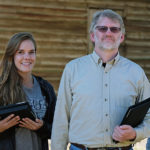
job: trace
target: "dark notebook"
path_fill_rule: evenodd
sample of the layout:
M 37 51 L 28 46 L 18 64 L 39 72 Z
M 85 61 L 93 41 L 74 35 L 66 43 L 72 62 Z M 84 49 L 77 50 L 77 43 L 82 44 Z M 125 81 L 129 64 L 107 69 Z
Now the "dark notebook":
M 150 105 L 150 98 L 148 98 L 144 100 L 143 101 L 129 107 L 120 125 L 131 125 L 132 127 L 136 127 L 138 125 L 143 121 L 145 116 L 149 109 Z
M 140 124 L 144 119 L 144 118 L 150 107 L 150 98 L 148 98 L 144 100 L 143 101 L 129 107 L 124 116 L 122 121 L 120 125 L 131 125 L 133 128 Z M 118 141 L 112 140 L 116 143 L 118 143 Z
M 17 117 L 17 115 L 20 116 L 21 119 L 27 117 L 33 120 L 35 120 L 36 117 L 30 106 L 28 102 L 20 102 L 20 103 L 5 105 L 7 106 L 0 106 L 0 119 L 4 119 L 6 117 L 11 114 L 15 114 Z

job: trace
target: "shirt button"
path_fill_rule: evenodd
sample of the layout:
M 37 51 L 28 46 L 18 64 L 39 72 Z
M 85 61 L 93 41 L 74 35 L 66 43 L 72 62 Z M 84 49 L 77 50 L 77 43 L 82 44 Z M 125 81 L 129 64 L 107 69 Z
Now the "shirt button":
M 106 97 L 105 99 L 105 103 L 107 101 Z
M 109 84 L 105 84 L 106 88 L 108 85 Z
M 108 129 L 106 129 L 106 132 L 108 132 Z
M 106 118 L 108 115 L 109 114 L 105 114 Z

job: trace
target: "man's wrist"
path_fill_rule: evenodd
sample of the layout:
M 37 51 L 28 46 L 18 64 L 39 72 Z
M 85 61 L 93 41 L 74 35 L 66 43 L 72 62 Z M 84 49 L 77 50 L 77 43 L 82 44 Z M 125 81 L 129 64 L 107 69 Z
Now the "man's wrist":
M 129 141 L 133 142 L 136 138 L 136 131 L 134 129 L 135 132 L 133 138 L 132 137 Z

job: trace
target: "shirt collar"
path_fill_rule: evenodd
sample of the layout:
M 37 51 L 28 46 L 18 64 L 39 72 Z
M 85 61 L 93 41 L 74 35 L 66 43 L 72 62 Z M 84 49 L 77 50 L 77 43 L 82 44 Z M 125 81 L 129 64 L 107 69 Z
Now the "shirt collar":
M 102 59 L 99 57 L 95 51 L 93 51 L 92 56 L 94 60 L 95 63 L 98 64 L 102 64 Z M 119 61 L 120 57 L 120 56 L 119 52 L 118 52 L 114 59 L 113 59 L 106 63 L 111 64 L 112 64 L 112 65 L 117 63 Z
M 92 56 L 95 63 L 98 64 L 102 61 L 101 58 L 97 55 L 95 51 L 93 51 Z
M 115 64 L 119 61 L 120 57 L 119 51 L 114 59 L 114 64 Z

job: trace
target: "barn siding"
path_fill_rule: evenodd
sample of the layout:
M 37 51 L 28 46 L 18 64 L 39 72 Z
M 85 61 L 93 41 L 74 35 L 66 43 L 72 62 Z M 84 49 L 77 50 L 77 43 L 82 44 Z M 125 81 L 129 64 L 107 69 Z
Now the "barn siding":
M 59 84 L 60 78 L 65 65 L 67 62 L 73 59 L 87 54 L 92 51 L 92 46 L 89 40 L 88 32 L 90 19 L 93 13 L 96 9 L 102 9 L 109 8 L 114 10 L 120 13 L 123 17 L 125 21 L 126 29 L 126 40 L 122 45 L 120 49 L 121 53 L 125 56 L 131 59 L 141 65 L 145 71 L 150 80 L 150 11 L 150 1 L 143 0 L 142 2 L 138 0 L 131 1 L 117 0 L 61 0 L 25 0 L 27 1 L 19 0 L 0 0 L 0 60 L 4 52 L 5 47 L 9 39 L 14 33 L 19 32 L 25 31 L 32 32 L 37 42 L 38 49 L 37 54 L 37 60 L 36 65 L 34 69 L 34 73 L 39 75 L 43 77 L 52 83 L 57 91 Z

